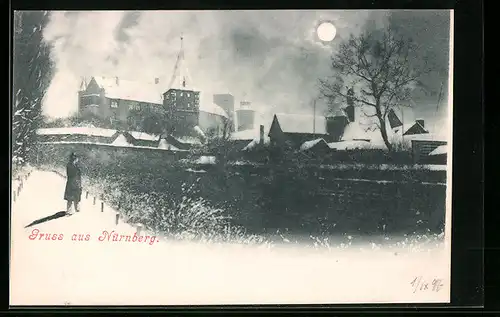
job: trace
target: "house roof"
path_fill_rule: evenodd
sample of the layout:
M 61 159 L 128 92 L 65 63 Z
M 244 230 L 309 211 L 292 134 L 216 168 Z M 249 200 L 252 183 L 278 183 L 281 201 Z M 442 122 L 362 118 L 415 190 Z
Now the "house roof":
M 361 149 L 372 148 L 372 144 L 368 141 L 358 140 L 349 140 L 351 141 L 347 141 L 333 142 L 328 144 L 328 146 L 332 149 L 340 150 L 344 150 Z
M 212 102 L 210 102 L 200 101 L 200 106 L 199 110 L 202 112 L 204 112 L 216 115 L 227 118 L 229 117 L 225 110 L 223 109 L 219 106 Z
M 447 145 L 442 145 L 440 146 L 439 146 L 428 154 L 429 155 L 431 156 L 436 155 L 440 155 L 447 154 Z
M 113 145 L 122 146 L 129 146 L 133 145 L 127 139 L 124 134 L 120 133 L 116 138 L 111 144 Z
M 143 132 L 135 131 L 128 131 L 128 132 L 133 138 L 137 140 L 152 141 L 157 141 L 159 140 L 159 136 L 154 135 Z
M 278 113 L 274 115 L 278 122 L 281 129 L 284 133 L 317 134 L 327 134 L 326 125 L 326 118 L 323 116 L 314 116 L 310 115 L 292 114 Z
M 246 151 L 250 150 L 254 148 L 258 145 L 259 145 L 260 141 L 258 138 L 253 140 L 242 149 L 242 151 Z M 264 138 L 264 144 L 268 144 L 269 143 L 269 139 Z
M 318 145 L 323 143 L 324 145 L 328 146 L 328 145 L 324 139 L 320 138 L 318 139 L 312 140 L 304 142 L 300 147 L 300 150 L 303 151 L 309 150 L 313 148 Z
M 82 135 L 96 136 L 111 137 L 117 132 L 117 130 L 111 129 L 107 129 L 91 127 L 65 127 L 63 128 L 46 128 L 38 129 L 36 133 L 39 135 L 69 135 L 73 134 Z
M 405 130 L 404 134 L 406 135 L 408 133 L 412 131 L 414 131 L 416 132 L 411 134 L 419 134 L 428 133 L 428 129 L 427 131 L 419 122 L 414 122 L 414 124 L 409 127 L 409 128 Z
M 250 140 L 259 139 L 260 137 L 260 126 L 258 126 L 252 129 L 245 130 L 233 132 L 231 135 L 231 139 L 234 140 Z M 267 134 L 265 130 L 264 137 L 265 140 L 269 139 L 268 135 Z
M 127 80 L 119 78 L 118 83 L 115 77 L 94 76 L 95 81 L 99 87 L 104 88 L 105 96 L 109 98 L 115 99 L 130 100 L 162 105 L 163 101 L 163 91 L 166 89 L 161 85 Z

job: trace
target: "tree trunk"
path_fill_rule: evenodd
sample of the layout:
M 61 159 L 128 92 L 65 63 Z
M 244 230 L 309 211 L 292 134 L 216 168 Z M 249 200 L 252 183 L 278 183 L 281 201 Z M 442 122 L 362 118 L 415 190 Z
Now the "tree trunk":
M 380 104 L 380 100 L 378 98 L 376 101 L 376 114 L 380 124 L 380 130 L 382 138 L 389 152 L 391 152 L 393 148 L 391 143 L 389 142 L 386 128 L 386 124 L 384 115 L 382 115 Z
M 389 142 L 387 133 L 386 128 L 386 124 L 384 119 L 380 118 L 379 117 L 380 125 L 380 131 L 384 142 L 386 146 L 391 153 L 392 149 L 392 144 Z

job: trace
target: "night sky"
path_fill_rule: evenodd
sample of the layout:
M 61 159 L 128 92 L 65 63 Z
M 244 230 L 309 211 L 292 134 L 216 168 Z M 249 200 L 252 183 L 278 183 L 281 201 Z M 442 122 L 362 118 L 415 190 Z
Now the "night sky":
M 317 80 L 331 74 L 330 58 L 340 42 L 351 34 L 357 35 L 365 25 L 378 28 L 390 24 L 405 36 L 411 36 L 420 48 L 416 58 L 426 59 L 434 65 L 433 72 L 423 79 L 426 91 L 414 92 L 414 117 L 419 116 L 431 121 L 439 121 L 446 117 L 449 41 L 449 11 L 258 11 L 110 12 L 54 12 L 44 35 L 53 46 L 53 57 L 57 68 L 45 101 L 45 113 L 54 116 L 65 116 L 76 110 L 76 98 L 81 76 L 103 75 L 152 82 L 156 76 L 166 85 L 170 79 L 180 43 L 180 33 L 184 35 L 185 59 L 192 81 L 187 85 L 203 91 L 232 93 L 239 99 L 248 99 L 259 105 L 260 109 L 267 112 L 282 112 L 311 113 L 312 99 L 319 95 Z M 337 29 L 337 35 L 332 42 L 325 44 L 318 40 L 315 30 L 319 23 L 325 20 L 332 21 Z M 441 84 L 444 88 L 441 106 L 436 105 Z M 324 107 L 320 102 L 318 106 L 321 112 Z

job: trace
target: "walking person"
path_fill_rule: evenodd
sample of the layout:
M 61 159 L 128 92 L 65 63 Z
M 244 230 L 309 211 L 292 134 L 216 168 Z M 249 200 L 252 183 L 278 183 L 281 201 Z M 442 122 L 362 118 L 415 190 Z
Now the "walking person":
M 71 210 L 71 206 L 74 205 L 75 211 L 78 212 L 80 211 L 79 207 L 79 203 L 81 199 L 82 189 L 81 174 L 81 170 L 79 166 L 78 158 L 75 153 L 71 153 L 69 157 L 69 161 L 66 167 L 67 175 L 67 180 L 65 189 L 64 198 L 67 202 L 66 212 L 68 216 L 72 214 Z

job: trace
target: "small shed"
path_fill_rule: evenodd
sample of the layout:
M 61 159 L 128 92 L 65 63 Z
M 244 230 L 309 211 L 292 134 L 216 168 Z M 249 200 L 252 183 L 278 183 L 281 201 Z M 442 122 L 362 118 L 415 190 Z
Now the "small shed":
M 304 142 L 300 147 L 300 151 L 304 152 L 308 154 L 317 155 L 323 155 L 328 154 L 331 150 L 331 149 L 328 144 L 324 139 L 321 138 L 313 140 Z
M 434 160 L 434 158 L 430 158 L 431 156 L 430 154 L 440 146 L 447 145 L 447 141 L 442 140 L 435 138 L 430 134 L 424 134 L 426 135 L 421 135 L 415 138 L 411 139 L 412 156 L 415 163 L 425 163 L 429 164 L 429 161 Z M 442 151 L 443 147 L 442 149 L 438 151 Z

